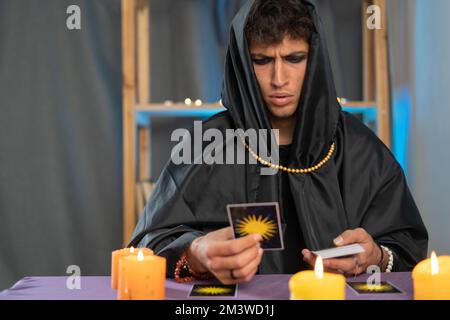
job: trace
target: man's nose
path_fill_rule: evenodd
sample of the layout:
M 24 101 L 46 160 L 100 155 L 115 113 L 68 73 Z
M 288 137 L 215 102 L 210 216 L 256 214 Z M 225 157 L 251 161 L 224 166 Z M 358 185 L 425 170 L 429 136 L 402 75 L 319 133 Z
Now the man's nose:
M 274 65 L 274 66 L 271 83 L 273 87 L 280 88 L 286 86 L 288 83 L 288 78 L 286 74 L 285 69 L 282 62 L 280 61 L 276 61 Z

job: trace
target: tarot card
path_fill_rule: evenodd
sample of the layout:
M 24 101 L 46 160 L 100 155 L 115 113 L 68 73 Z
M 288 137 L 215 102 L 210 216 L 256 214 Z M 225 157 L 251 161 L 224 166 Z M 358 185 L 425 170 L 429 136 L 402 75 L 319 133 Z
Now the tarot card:
M 392 284 L 388 282 L 384 281 L 383 281 L 379 284 L 368 284 L 364 282 L 349 282 L 348 285 L 355 291 L 359 294 L 402 294 L 403 292 Z
M 313 251 L 312 253 L 316 255 L 317 256 L 321 256 L 323 260 L 324 259 L 336 258 L 341 257 L 349 256 L 364 252 L 365 251 L 363 247 L 361 245 L 357 244 L 352 244 L 350 245 L 327 249 L 319 251 Z
M 275 202 L 273 203 L 265 203 L 237 204 L 227 205 L 227 209 L 230 222 L 233 229 L 234 237 L 238 238 L 246 236 L 250 234 L 259 234 L 262 236 L 263 240 L 260 247 L 265 250 L 283 250 L 284 248 L 280 217 L 279 204 Z

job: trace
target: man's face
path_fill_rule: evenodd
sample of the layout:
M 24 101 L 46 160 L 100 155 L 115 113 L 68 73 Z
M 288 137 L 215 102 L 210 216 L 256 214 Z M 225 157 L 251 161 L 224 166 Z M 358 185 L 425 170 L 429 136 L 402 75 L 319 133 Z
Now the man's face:
M 265 102 L 268 109 L 271 121 L 293 119 L 297 110 L 306 71 L 309 48 L 309 44 L 303 40 L 294 40 L 286 36 L 281 43 L 272 45 L 252 44 L 250 47 L 250 51 L 256 76 Z

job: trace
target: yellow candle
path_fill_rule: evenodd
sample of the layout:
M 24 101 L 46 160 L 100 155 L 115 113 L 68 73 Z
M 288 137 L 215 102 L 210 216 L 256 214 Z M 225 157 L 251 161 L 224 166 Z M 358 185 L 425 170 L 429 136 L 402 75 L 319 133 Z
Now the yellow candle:
M 450 300 L 450 256 L 444 256 L 436 257 L 434 250 L 430 259 L 422 260 L 414 269 L 412 275 L 414 287 L 414 296 L 415 300 Z
M 130 255 L 119 260 L 119 264 L 120 272 L 118 284 L 118 300 L 163 300 L 165 296 L 166 264 L 166 259 L 155 255 L 144 255 L 140 249 L 138 255 Z
M 296 274 L 289 280 L 289 287 L 291 294 L 291 300 L 345 300 L 345 290 L 346 280 L 343 275 L 333 274 L 323 272 L 323 262 L 320 256 L 316 260 L 315 271 L 303 271 Z
M 137 255 L 137 250 L 135 250 L 132 246 L 131 248 L 127 248 L 113 251 L 112 253 L 111 260 L 111 287 L 116 290 L 117 290 L 118 286 L 118 279 L 120 271 L 119 270 L 119 260 L 124 257 L 134 254 Z M 146 248 L 142 248 L 144 255 L 153 255 L 153 251 L 150 249 Z

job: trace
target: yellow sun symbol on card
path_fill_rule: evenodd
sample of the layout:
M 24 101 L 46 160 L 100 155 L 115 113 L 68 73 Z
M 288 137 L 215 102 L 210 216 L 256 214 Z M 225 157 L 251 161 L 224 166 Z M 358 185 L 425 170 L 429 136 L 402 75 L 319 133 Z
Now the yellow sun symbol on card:
M 236 230 L 241 236 L 245 236 L 251 234 L 260 234 L 265 241 L 271 238 L 276 234 L 277 226 L 275 222 L 267 217 L 260 216 L 256 217 L 255 215 L 249 215 L 238 222 L 237 227 L 236 225 Z
M 362 291 L 379 292 L 386 292 L 390 290 L 392 290 L 392 288 L 390 285 L 386 284 L 373 285 L 365 284 L 358 284 L 354 286 L 356 287 L 355 288 Z
M 195 292 L 200 294 L 207 295 L 222 295 L 232 293 L 232 289 L 230 288 L 214 286 L 205 286 L 207 287 L 202 287 L 195 289 Z

